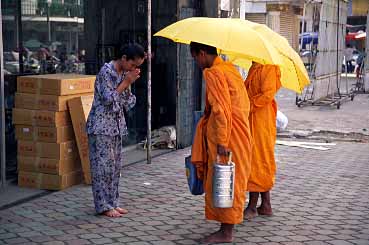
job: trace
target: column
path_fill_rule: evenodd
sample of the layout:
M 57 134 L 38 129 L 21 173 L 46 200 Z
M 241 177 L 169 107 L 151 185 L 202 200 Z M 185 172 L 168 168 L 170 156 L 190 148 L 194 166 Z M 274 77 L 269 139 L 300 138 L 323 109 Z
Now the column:
M 278 33 L 280 33 L 280 12 L 278 11 L 269 11 L 267 14 L 267 26 L 273 30 L 274 31 Z

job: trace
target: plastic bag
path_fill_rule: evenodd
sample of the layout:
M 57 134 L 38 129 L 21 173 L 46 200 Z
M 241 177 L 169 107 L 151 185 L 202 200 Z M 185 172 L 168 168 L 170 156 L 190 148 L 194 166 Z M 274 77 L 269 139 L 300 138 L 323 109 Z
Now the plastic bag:
M 282 131 L 286 129 L 288 124 L 288 119 L 283 113 L 278 110 L 277 113 L 277 117 L 276 121 L 277 131 Z

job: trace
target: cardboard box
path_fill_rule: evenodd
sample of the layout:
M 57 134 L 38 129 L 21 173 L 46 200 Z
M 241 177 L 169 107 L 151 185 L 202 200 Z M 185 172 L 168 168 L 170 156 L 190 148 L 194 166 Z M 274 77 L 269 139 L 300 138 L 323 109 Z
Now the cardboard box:
M 62 159 L 75 159 L 76 156 L 78 156 L 78 153 L 75 141 L 71 141 L 59 143 L 51 143 L 32 141 L 24 141 L 18 140 L 18 155 L 25 156 L 39 157 L 43 158 Z
M 18 108 L 13 108 L 13 124 L 20 125 L 44 126 L 49 127 L 59 127 L 64 126 L 71 125 L 71 121 L 70 116 L 68 111 L 57 112 L 22 109 Z
M 74 140 L 74 135 L 73 128 L 70 124 L 70 126 L 65 126 L 56 128 L 52 127 L 43 127 L 24 125 L 17 125 L 15 126 L 16 132 L 16 140 L 39 141 L 44 142 L 59 143 Z
M 92 93 L 61 96 L 53 95 L 44 95 L 25 93 L 16 93 L 15 96 L 15 107 L 18 108 L 38 110 L 55 111 L 64 111 L 68 110 L 67 103 L 68 100 L 72 98 L 78 97 L 82 95 L 92 95 L 90 94 Z
M 66 174 L 60 175 L 56 175 L 40 173 L 20 171 L 18 175 L 18 185 L 21 187 L 26 187 L 42 189 L 51 190 L 61 190 L 74 185 L 80 184 L 82 179 L 81 173 L 80 171 L 76 171 Z
M 81 161 L 84 178 L 86 184 L 91 184 L 91 178 L 90 167 L 89 154 L 88 139 L 86 131 L 86 123 L 89 112 L 90 112 L 93 100 L 93 96 L 80 96 L 82 97 L 74 98 L 68 101 L 69 110 L 71 115 L 74 132 L 75 135 Z
M 18 171 L 34 172 L 52 174 L 61 175 L 69 173 L 74 171 L 81 170 L 81 164 L 78 156 L 73 159 L 54 159 L 34 157 L 29 157 L 18 155 L 17 159 L 18 163 Z
M 90 93 L 94 91 L 94 84 L 96 76 L 76 74 L 48 74 L 46 75 L 41 75 L 19 76 L 17 79 L 17 91 L 23 93 L 43 94 L 58 95 L 66 95 L 86 93 Z

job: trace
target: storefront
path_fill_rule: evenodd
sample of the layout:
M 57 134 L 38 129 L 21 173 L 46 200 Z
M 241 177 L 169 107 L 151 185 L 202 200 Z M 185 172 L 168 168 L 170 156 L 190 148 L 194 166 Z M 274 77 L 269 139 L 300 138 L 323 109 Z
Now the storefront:
M 16 90 L 16 81 L 18 76 L 33 74 L 64 73 L 84 73 L 85 46 L 84 41 L 84 0 L 1 0 L 2 39 L 3 49 L 3 62 L 1 66 L 3 77 L 1 90 L 3 94 L 1 99 L 4 103 L 2 110 L 0 129 L 6 133 L 0 148 L 1 154 L 1 173 L 0 186 L 5 185 L 6 182 L 15 178 L 17 169 L 16 158 L 16 144 L 14 128 L 12 124 L 12 109 L 14 106 L 14 97 Z
M 111 60 L 118 45 L 137 42 L 147 48 L 147 2 L 143 0 L 126 0 L 123 5 L 121 0 L 107 1 L 91 0 L 87 1 L 77 0 L 1 0 L 4 53 L 4 65 L 1 70 L 5 73 L 4 78 L 5 106 L 4 115 L 5 121 L 2 128 L 5 132 L 4 146 L 7 158 L 2 161 L 3 183 L 10 179 L 15 179 L 17 170 L 16 153 L 16 143 L 12 121 L 12 109 L 14 105 L 14 95 L 16 91 L 16 80 L 18 76 L 30 74 L 55 73 L 82 73 L 92 75 L 96 75 L 104 63 Z M 151 110 L 152 144 L 158 143 L 153 151 L 152 156 L 158 155 L 166 151 L 189 146 L 192 142 L 194 111 L 201 110 L 202 82 L 200 70 L 196 66 L 190 54 L 189 45 L 179 45 L 163 38 L 152 38 L 152 101 Z M 123 143 L 127 148 L 134 149 L 135 153 L 127 155 L 129 162 L 141 161 L 146 159 L 145 139 L 147 135 L 148 107 L 147 62 L 141 68 L 141 77 L 131 88 L 137 99 L 136 107 L 126 114 L 129 133 L 129 138 Z M 205 12 L 217 12 L 217 4 L 200 8 L 200 4 L 188 0 L 168 1 L 161 0 L 152 2 L 152 34 L 179 19 L 199 15 Z M 161 149 L 160 145 L 163 135 L 166 140 L 169 132 L 171 141 L 174 128 L 174 139 L 167 148 Z M 89 13 L 85 17 L 83 13 Z

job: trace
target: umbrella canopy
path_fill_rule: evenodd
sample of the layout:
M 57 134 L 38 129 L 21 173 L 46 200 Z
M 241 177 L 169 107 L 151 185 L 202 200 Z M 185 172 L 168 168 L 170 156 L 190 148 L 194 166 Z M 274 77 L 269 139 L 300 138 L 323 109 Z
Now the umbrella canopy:
M 309 79 L 304 65 L 299 56 L 290 46 L 287 40 L 264 25 L 259 24 L 245 20 L 238 19 L 194 17 L 179 21 L 163 29 L 154 35 L 165 37 L 177 42 L 188 44 L 192 41 L 213 46 L 218 48 L 221 54 L 227 54 L 231 62 L 247 69 L 251 66 L 251 60 L 263 64 L 274 64 L 280 66 L 282 75 L 282 85 L 287 88 L 300 93 L 305 85 L 309 84 Z
M 254 60 L 262 64 L 279 64 L 282 62 L 279 57 L 278 53 L 272 45 L 266 39 L 251 28 L 253 23 L 238 19 L 214 18 L 198 17 L 194 17 L 179 21 L 169 26 L 154 34 L 154 36 L 161 36 L 180 43 L 189 44 L 192 42 L 196 42 L 212 46 L 218 48 L 221 54 L 236 54 L 250 60 Z
M 316 32 L 306 32 L 299 35 L 299 43 L 301 43 L 301 38 L 302 40 L 302 45 L 305 46 L 307 44 L 313 43 L 314 44 L 318 44 L 318 33 Z
M 305 86 L 310 85 L 309 77 L 304 64 L 299 55 L 290 45 L 286 38 L 275 32 L 265 25 L 260 24 L 256 24 L 253 28 L 257 32 L 262 35 L 268 40 L 270 40 L 273 46 L 277 49 L 281 56 L 282 64 L 280 65 L 282 86 L 291 90 L 301 93 Z M 238 64 L 237 60 L 235 60 L 234 64 Z
M 360 32 L 362 33 L 358 33 L 355 37 L 357 39 L 366 39 L 366 32 Z
M 356 32 L 352 33 L 351 32 L 347 34 L 345 38 L 346 42 L 352 41 L 355 40 L 364 40 L 366 37 L 366 32 L 358 31 L 360 32 Z
M 24 44 L 25 47 L 33 49 L 42 47 L 45 45 L 39 41 L 35 39 L 31 39 L 27 41 Z

